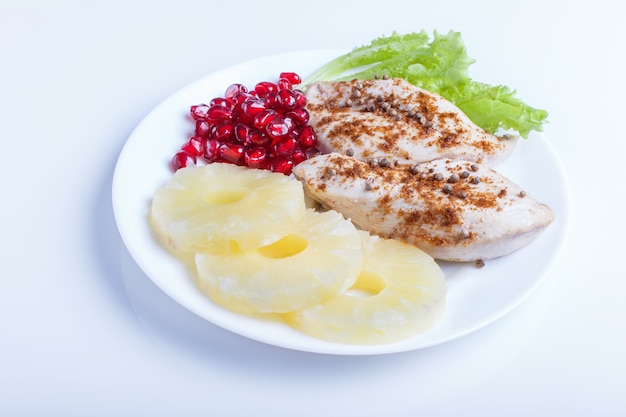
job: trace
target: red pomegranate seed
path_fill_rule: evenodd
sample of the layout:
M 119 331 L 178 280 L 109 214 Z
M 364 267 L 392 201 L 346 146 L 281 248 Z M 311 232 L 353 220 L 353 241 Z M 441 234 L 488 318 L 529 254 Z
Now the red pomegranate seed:
M 237 164 L 241 161 L 244 151 L 244 147 L 233 143 L 222 143 L 219 147 L 219 153 L 220 157 L 227 161 Z
M 296 124 L 300 126 L 304 126 L 308 124 L 310 118 L 310 114 L 309 113 L 306 109 L 302 108 L 297 108 L 287 113 L 286 116 L 287 116 L 293 120 Z
M 234 136 L 236 140 L 242 143 L 246 143 L 246 139 L 250 132 L 251 128 L 247 125 L 243 123 L 237 123 L 234 128 Z
M 291 90 L 293 87 L 292 83 L 288 80 L 284 78 L 280 78 L 277 83 L 279 91 L 280 90 Z
M 275 107 L 277 102 L 277 97 L 276 99 L 277 93 L 275 92 L 271 92 L 266 95 L 262 98 L 264 99 L 266 108 L 271 108 Z
M 297 140 L 291 137 L 287 137 L 280 140 L 275 144 L 273 145 L 272 149 L 275 154 L 289 156 L 293 154 L 298 144 Z
M 292 133 L 296 127 L 297 126 L 296 123 L 292 117 L 288 115 L 286 115 L 283 119 L 288 128 L 288 133 Z
M 302 162 L 308 158 L 306 152 L 299 148 L 296 148 L 291 156 L 292 161 L 294 166 Z
M 267 158 L 267 151 L 262 147 L 256 147 L 248 149 L 244 152 L 244 161 L 246 165 L 251 168 L 255 168 L 257 169 L 265 167 Z
M 300 90 L 296 89 L 294 90 L 293 91 L 294 95 L 296 98 L 297 107 L 302 108 L 306 107 L 307 101 L 305 94 Z
M 200 156 L 204 154 L 206 147 L 206 143 L 205 139 L 195 136 L 189 139 L 181 148 L 181 150 L 194 157 Z
M 272 140 L 282 138 L 289 134 L 289 124 L 283 119 L 278 117 L 273 120 L 269 122 L 265 128 L 266 133 Z
M 244 101 L 251 99 L 255 99 L 256 97 L 246 92 L 237 92 L 231 99 L 231 100 L 233 104 L 233 110 L 239 110 Z
M 311 126 L 305 126 L 301 131 L 299 137 L 299 142 L 303 149 L 311 149 L 317 145 L 317 138 L 316 134 Z
M 190 108 L 190 113 L 192 117 L 194 120 L 205 119 L 207 118 L 207 114 L 209 109 L 209 106 L 205 104 L 201 104 L 197 105 L 192 105 Z
M 189 166 L 195 165 L 196 161 L 195 157 L 186 152 L 181 150 L 175 154 L 171 161 L 171 167 L 173 171 L 177 171 L 178 169 L 183 168 Z
M 270 159 L 269 163 L 269 167 L 272 172 L 282 173 L 286 175 L 290 175 L 292 171 L 293 166 L 293 162 L 289 157 L 285 156 L 277 156 Z
M 214 139 L 208 139 L 205 145 L 205 149 L 204 158 L 207 162 L 212 162 L 216 161 L 219 157 L 219 152 L 220 142 Z
M 247 93 L 248 91 L 247 87 L 241 84 L 237 83 L 231 85 L 226 89 L 225 94 L 225 98 L 230 99 L 234 97 L 237 93 Z
M 215 139 L 222 142 L 230 140 L 233 136 L 234 126 L 229 122 L 221 122 L 213 127 L 211 134 L 211 138 Z
M 265 146 L 270 143 L 270 139 L 268 136 L 257 130 L 251 130 L 248 134 L 245 139 L 245 144 L 250 145 L 256 145 Z
M 208 110 L 207 115 L 210 120 L 219 121 L 225 120 L 229 120 L 232 116 L 232 110 L 227 107 L 219 105 L 214 105 L 216 106 L 211 106 Z
M 232 109 L 234 105 L 233 101 L 230 99 L 225 98 L 221 97 L 216 97 L 211 100 L 209 104 L 210 107 L 215 106 L 217 105 L 226 107 Z
M 263 81 L 258 83 L 257 84 L 254 89 L 254 90 L 260 97 L 264 97 L 265 96 L 269 93 L 275 93 L 279 90 L 277 84 L 270 82 L 266 81 Z
M 282 90 L 277 93 L 277 104 L 282 108 L 286 110 L 292 110 L 297 107 L 297 103 L 296 98 L 294 94 L 291 90 L 285 89 L 287 90 Z
M 195 136 L 196 136 L 207 139 L 212 127 L 210 123 L 205 119 L 198 119 L 197 121 L 196 119 Z
M 252 120 L 257 114 L 263 110 L 265 110 L 266 106 L 264 102 L 260 99 L 255 99 L 251 98 L 244 101 L 241 105 L 241 112 L 247 119 Z
M 258 129 L 262 129 L 278 116 L 278 114 L 275 110 L 269 109 L 265 109 L 257 114 L 254 119 L 253 125 Z
M 293 84 L 300 84 L 302 81 L 301 77 L 296 73 L 294 72 L 281 72 L 279 75 L 279 79 L 286 79 Z

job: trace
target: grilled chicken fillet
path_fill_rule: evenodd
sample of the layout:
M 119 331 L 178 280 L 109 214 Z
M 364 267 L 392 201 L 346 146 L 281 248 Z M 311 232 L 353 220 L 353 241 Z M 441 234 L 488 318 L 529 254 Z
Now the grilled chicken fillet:
M 307 107 L 310 114 L 310 123 L 317 133 L 319 149 L 324 153 L 337 152 L 353 154 L 355 158 L 365 161 L 385 158 L 398 164 L 413 164 L 440 158 L 460 159 L 495 166 L 509 155 L 515 146 L 517 136 L 507 135 L 500 137 L 490 134 L 476 125 L 455 105 L 438 95 L 415 86 L 402 79 L 357 80 L 342 82 L 319 82 L 310 84 L 306 89 Z
M 297 165 L 292 172 L 303 183 L 306 193 L 324 206 L 338 211 L 362 228 L 382 237 L 393 238 L 415 245 L 436 259 L 462 262 L 494 258 L 513 252 L 532 240 L 555 219 L 552 210 L 525 192 L 517 185 L 492 169 L 472 162 L 444 158 L 408 167 L 383 167 L 367 163 L 339 153 L 332 153 L 315 156 Z

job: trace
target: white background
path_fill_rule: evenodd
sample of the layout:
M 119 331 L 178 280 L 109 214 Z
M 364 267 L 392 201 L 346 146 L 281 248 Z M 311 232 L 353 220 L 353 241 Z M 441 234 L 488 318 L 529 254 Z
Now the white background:
M 0 277 L 0 415 L 13 416 L 365 416 L 626 416 L 626 367 L 624 242 L 626 230 L 623 214 L 626 89 L 625 61 L 626 28 L 618 1 L 410 1 L 218 2 L 183 0 L 172 2 L 135 1 L 79 2 L 68 0 L 0 0 L 0 136 L 2 147 L 3 202 L 0 211 L 2 273 Z M 477 60 L 470 73 L 477 80 L 514 87 L 525 101 L 551 112 L 545 131 L 562 159 L 572 187 L 572 215 L 567 240 L 542 285 L 518 308 L 482 330 L 444 345 L 400 354 L 361 357 L 316 355 L 269 346 L 226 332 L 192 315 L 161 292 L 137 267 L 122 243 L 114 221 L 111 203 L 111 182 L 117 156 L 136 124 L 157 104 L 173 92 L 200 77 L 231 64 L 269 54 L 307 49 L 353 48 L 394 30 L 402 33 L 422 30 L 461 31 L 470 55 Z

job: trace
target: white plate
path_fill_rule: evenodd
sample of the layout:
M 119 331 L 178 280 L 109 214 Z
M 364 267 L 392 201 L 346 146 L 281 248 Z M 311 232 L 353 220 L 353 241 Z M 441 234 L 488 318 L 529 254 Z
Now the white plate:
M 168 167 L 169 160 L 194 130 L 194 125 L 188 118 L 189 106 L 223 95 L 227 86 L 236 82 L 252 87 L 259 81 L 276 79 L 281 71 L 295 71 L 304 76 L 344 51 L 338 50 L 322 50 L 283 54 L 261 58 L 230 67 L 205 77 L 175 93 L 160 104 L 139 124 L 126 143 L 118 159 L 113 181 L 113 206 L 117 224 L 123 240 L 138 265 L 156 285 L 180 304 L 199 316 L 223 328 L 255 340 L 291 349 L 321 353 L 355 355 L 377 354 L 407 351 L 443 343 L 475 331 L 502 316 L 526 298 L 540 283 L 545 276 L 563 241 L 568 222 L 569 192 L 562 165 L 544 134 L 532 134 L 528 140 L 521 140 L 513 155 L 497 169 L 553 208 L 557 219 L 539 238 L 521 250 L 502 258 L 490 261 L 481 269 L 468 265 L 442 263 L 449 285 L 447 310 L 443 319 L 434 329 L 407 341 L 384 345 L 366 346 L 337 344 L 315 339 L 300 333 L 277 321 L 256 319 L 232 313 L 214 304 L 197 289 L 185 264 L 164 249 L 153 237 L 147 217 L 152 196 L 172 175 Z

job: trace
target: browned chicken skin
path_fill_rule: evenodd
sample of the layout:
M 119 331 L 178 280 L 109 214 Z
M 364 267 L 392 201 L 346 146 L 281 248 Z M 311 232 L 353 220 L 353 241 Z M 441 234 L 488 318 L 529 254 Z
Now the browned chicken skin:
M 347 153 L 361 160 L 386 159 L 395 164 L 408 165 L 440 158 L 450 158 L 476 162 L 493 167 L 510 155 L 518 136 L 506 135 L 501 137 L 490 134 L 476 125 L 457 107 L 437 94 L 419 88 L 401 79 L 357 80 L 343 82 L 319 82 L 308 85 L 306 93 L 308 102 L 307 107 L 311 115 L 310 122 L 318 135 L 319 147 L 323 153 L 336 152 Z
M 539 202 L 517 185 L 492 169 L 473 162 L 444 158 L 408 167 L 375 165 L 338 153 L 317 155 L 293 168 L 295 176 L 303 183 L 306 193 L 326 207 L 339 211 L 359 226 L 382 237 L 393 238 L 415 245 L 437 259 L 453 261 L 469 261 L 490 259 L 511 253 L 530 242 L 554 220 L 554 214 L 549 207 Z

